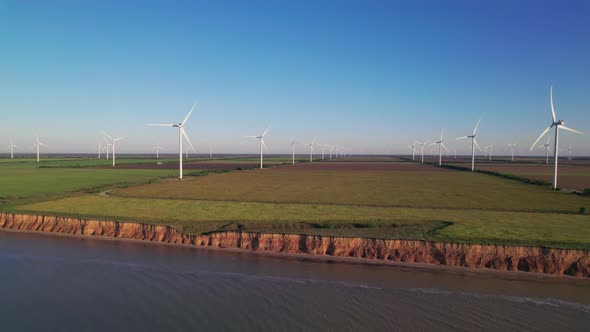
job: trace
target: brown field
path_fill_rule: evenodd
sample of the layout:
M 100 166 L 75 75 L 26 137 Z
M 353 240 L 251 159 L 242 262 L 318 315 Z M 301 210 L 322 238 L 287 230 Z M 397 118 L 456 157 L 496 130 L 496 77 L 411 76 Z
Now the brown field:
M 542 180 L 551 183 L 553 179 L 553 165 L 521 165 L 481 164 L 475 166 L 478 169 L 516 175 L 532 179 Z M 573 189 L 582 190 L 590 188 L 590 167 L 586 166 L 560 165 L 559 168 L 559 174 L 558 183 L 559 187 Z
M 183 162 L 183 169 L 188 170 L 227 170 L 246 169 L 257 168 L 259 164 L 251 162 L 207 162 L 198 161 L 194 162 Z M 154 164 L 134 164 L 118 165 L 113 168 L 118 169 L 155 169 L 166 170 L 179 169 L 179 163 L 166 163 L 158 164 L 152 163 Z
M 303 171 L 307 170 L 312 171 L 434 171 L 438 172 L 443 171 L 443 169 L 430 165 L 425 165 L 413 163 L 395 162 L 358 162 L 326 162 L 304 163 L 293 165 L 288 167 L 289 170 L 298 171 Z

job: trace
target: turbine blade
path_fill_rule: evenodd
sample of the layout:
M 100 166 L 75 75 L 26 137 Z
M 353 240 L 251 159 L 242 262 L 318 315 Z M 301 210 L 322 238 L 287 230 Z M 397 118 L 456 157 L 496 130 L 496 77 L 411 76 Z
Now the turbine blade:
M 475 138 L 473 138 L 474 145 L 477 147 L 480 152 L 484 152 L 483 151 L 477 142 Z
M 567 127 L 563 125 L 561 125 L 560 124 L 559 129 L 563 129 L 568 131 L 580 134 L 583 134 L 583 132 L 578 131 L 571 128 Z
M 113 138 L 113 137 L 109 135 L 109 134 L 104 131 L 101 133 L 107 137 L 112 140 Z
M 464 136 L 462 137 L 455 138 L 458 140 L 461 139 L 465 139 L 469 137 L 470 136 Z
M 444 140 L 443 139 L 444 130 L 443 128 L 441 132 L 440 141 Z
M 548 127 L 547 127 L 536 140 L 532 145 L 529 151 L 533 151 L 532 150 L 542 137 L 550 130 L 553 125 L 552 125 Z
M 441 142 L 441 146 L 447 151 L 449 151 L 446 146 L 442 143 Z
M 194 153 L 196 151 L 192 144 L 183 128 L 181 128 L 181 131 L 182 135 L 184 138 L 186 142 L 191 148 Z
M 270 128 L 270 125 L 269 128 L 268 126 L 266 130 L 265 130 L 261 136 L 264 137 L 266 135 Z
M 473 134 L 474 135 L 476 135 L 477 130 L 480 123 L 481 119 L 479 119 L 474 129 Z
M 554 108 L 553 99 L 553 90 L 551 85 L 550 90 L 550 101 L 551 105 L 552 117 L 554 124 L 556 121 L 556 116 Z
M 268 153 L 268 150 L 263 138 L 261 138 L 261 143 L 267 153 Z
M 246 138 L 258 138 L 258 136 L 243 136 Z
M 173 127 L 176 125 L 172 124 L 148 124 L 148 126 L 160 126 L 169 127 Z
M 181 123 L 181 125 L 184 125 L 187 121 L 192 113 L 197 104 L 196 102 L 195 102 L 192 107 L 191 109 L 185 118 Z

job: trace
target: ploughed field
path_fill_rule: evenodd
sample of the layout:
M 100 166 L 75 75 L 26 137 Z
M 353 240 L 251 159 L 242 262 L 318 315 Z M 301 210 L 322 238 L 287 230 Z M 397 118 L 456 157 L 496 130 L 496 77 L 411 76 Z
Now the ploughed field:
M 479 173 L 471 173 L 408 162 L 397 162 L 393 159 L 382 158 L 375 161 L 352 159 L 278 166 L 266 169 L 251 169 L 220 173 L 196 173 L 204 176 L 189 177 L 183 181 L 167 180 L 115 188 L 108 196 L 91 193 L 82 193 L 59 199 L 11 206 L 10 211 L 133 221 L 170 225 L 190 234 L 232 230 L 385 238 L 418 239 L 453 242 L 507 244 L 590 249 L 590 216 L 577 214 L 581 207 L 590 210 L 590 198 L 546 189 L 542 186 L 528 184 Z M 112 170 L 138 172 L 143 170 Z
M 507 164 L 478 164 L 477 169 L 515 175 L 531 179 L 540 180 L 550 183 L 553 181 L 553 164 L 517 164 L 513 165 Z M 586 164 L 579 163 L 577 164 L 558 164 L 558 186 L 561 188 L 566 188 L 580 190 L 590 189 L 590 163 Z

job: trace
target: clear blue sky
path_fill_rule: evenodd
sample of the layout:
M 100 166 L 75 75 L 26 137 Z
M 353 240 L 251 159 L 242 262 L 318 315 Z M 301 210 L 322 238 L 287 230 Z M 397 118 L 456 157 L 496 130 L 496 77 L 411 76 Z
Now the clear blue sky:
M 557 115 L 587 135 L 562 134 L 563 147 L 573 143 L 577 154 L 590 154 L 590 2 L 548 1 L 375 1 L 68 1 L 0 1 L 0 152 L 4 152 L 11 134 L 19 148 L 28 152 L 36 132 L 50 145 L 49 152 L 93 152 L 103 130 L 118 136 L 129 136 L 118 148 L 123 152 L 147 152 L 157 141 L 171 152 L 176 148 L 176 133 L 173 129 L 146 127 L 146 123 L 181 121 L 195 99 L 200 103 L 186 130 L 201 151 L 213 141 L 218 152 L 256 152 L 256 142 L 241 137 L 260 133 L 269 123 L 272 127 L 267 140 L 271 154 L 287 151 L 290 135 L 305 143 L 317 136 L 319 142 L 345 145 L 360 153 L 403 153 L 414 140 L 436 137 L 445 127 L 450 146 L 466 153 L 467 144 L 453 138 L 468 134 L 481 115 L 480 143 L 502 145 L 515 141 L 526 151 L 540 132 L 549 124 L 549 85 L 554 84 Z

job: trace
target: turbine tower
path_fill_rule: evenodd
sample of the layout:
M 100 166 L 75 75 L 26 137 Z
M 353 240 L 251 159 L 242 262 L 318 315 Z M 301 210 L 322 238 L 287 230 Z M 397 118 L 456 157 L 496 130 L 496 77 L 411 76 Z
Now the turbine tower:
M 511 153 L 511 161 L 514 162 L 514 154 L 515 146 L 516 148 L 517 144 L 508 144 L 509 149 L 510 147 Z
M 179 179 L 183 179 L 183 139 L 185 139 L 188 145 L 194 150 L 192 144 L 187 136 L 185 131 L 184 126 L 192 113 L 196 106 L 196 103 L 194 103 L 188 114 L 186 116 L 183 121 L 175 124 L 149 124 L 152 126 L 175 127 L 179 129 Z
M 111 152 L 112 156 L 112 166 L 114 167 L 116 164 L 116 142 L 121 140 L 125 138 L 125 137 L 114 138 L 105 132 L 102 133 L 111 140 L 111 144 L 112 150 Z
M 159 152 L 161 148 L 162 150 L 162 147 L 158 144 L 157 144 L 153 147 L 153 151 L 154 149 L 156 153 L 156 159 L 159 159 Z
M 490 161 L 492 160 L 492 156 L 493 148 L 494 147 L 493 144 L 491 145 L 489 145 L 486 149 L 488 153 L 488 160 Z
M 553 101 L 553 90 L 551 85 L 550 92 L 550 100 L 552 116 L 552 121 L 549 127 L 546 128 L 532 145 L 530 150 L 532 150 L 537 143 L 551 128 L 555 127 L 554 148 L 554 167 L 553 188 L 557 190 L 558 170 L 558 160 L 559 152 L 558 154 L 559 134 L 559 129 L 563 129 L 569 131 L 580 134 L 584 134 L 581 132 L 565 126 L 565 120 L 558 120 L 555 113 Z
M 438 146 L 439 157 L 439 161 L 438 165 L 441 166 L 442 166 L 442 151 L 443 147 L 447 152 L 448 150 L 444 144 L 443 141 L 444 128 L 441 132 L 440 140 L 433 143 L 430 145 L 437 144 Z
M 268 153 L 268 150 L 265 144 L 264 139 L 270 128 L 271 127 L 267 127 L 263 134 L 258 136 L 247 136 L 245 137 L 251 138 L 255 138 L 259 139 L 260 153 L 260 167 L 262 170 L 263 166 L 263 147 Z
M 571 160 L 572 158 L 572 153 L 573 149 L 571 145 L 569 145 L 568 148 L 568 160 Z
M 292 153 L 292 163 L 294 166 L 295 162 L 295 145 L 296 143 L 294 138 L 292 136 L 291 139 L 291 144 L 290 142 Z
M 38 136 L 36 136 L 34 145 L 36 149 L 36 153 L 37 163 L 41 162 L 40 161 L 40 146 L 44 146 L 47 147 L 47 145 L 39 140 Z
M 423 142 L 418 142 L 417 140 L 416 144 L 418 144 L 421 148 L 421 162 L 423 165 L 424 161 L 424 149 L 426 145 L 430 140 L 427 140 Z
M 313 148 L 317 139 L 317 136 L 311 143 L 307 144 L 310 148 L 310 162 L 313 162 Z
M 97 146 L 97 159 L 101 159 L 102 145 L 99 141 L 99 144 Z
M 540 145 L 539 144 L 538 148 L 545 148 L 546 152 L 546 163 L 548 166 L 549 162 L 549 153 L 551 152 L 550 143 L 550 137 L 551 139 L 550 135 L 549 137 L 546 144 Z
M 13 139 L 14 138 L 10 137 L 10 143 L 8 147 L 9 147 L 10 151 L 10 158 L 13 159 L 14 159 L 14 148 L 17 146 L 13 143 Z
M 471 141 L 472 153 L 472 163 L 471 168 L 472 172 L 474 172 L 475 154 L 475 146 L 476 148 L 477 146 L 478 150 L 482 151 L 478 144 L 476 140 L 477 135 L 477 131 L 480 121 L 479 119 L 476 125 L 472 134 L 467 136 L 456 138 L 459 139 L 463 139 L 470 138 L 472 142 Z
M 416 145 L 415 141 L 411 146 L 407 147 L 412 150 L 412 158 L 413 162 L 415 159 Z

